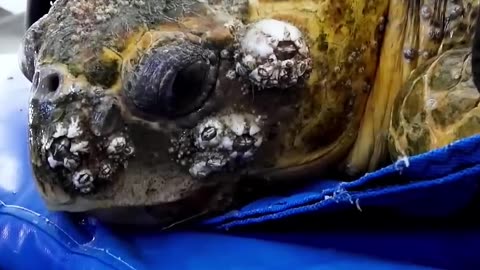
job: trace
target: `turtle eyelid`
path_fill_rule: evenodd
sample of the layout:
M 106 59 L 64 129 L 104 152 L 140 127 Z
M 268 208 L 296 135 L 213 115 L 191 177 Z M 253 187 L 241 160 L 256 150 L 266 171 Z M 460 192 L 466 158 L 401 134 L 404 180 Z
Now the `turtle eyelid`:
M 163 45 L 148 51 L 130 68 L 125 68 L 122 73 L 124 78 L 123 85 L 126 96 L 136 108 L 144 113 L 170 119 L 186 116 L 199 110 L 205 103 L 214 87 L 218 69 L 216 56 L 213 52 L 198 45 L 185 40 L 181 40 Z

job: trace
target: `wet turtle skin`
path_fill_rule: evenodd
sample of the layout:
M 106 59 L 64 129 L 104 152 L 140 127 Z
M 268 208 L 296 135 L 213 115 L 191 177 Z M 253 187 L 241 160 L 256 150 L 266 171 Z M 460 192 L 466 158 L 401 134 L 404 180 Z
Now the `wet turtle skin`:
M 273 189 L 258 189 L 264 185 L 271 187 L 301 185 L 335 167 L 350 151 L 356 139 L 378 70 L 378 63 L 392 0 L 301 1 L 193 0 L 107 0 L 77 1 L 57 0 L 48 14 L 29 28 L 24 39 L 21 66 L 24 73 L 32 82 L 29 118 L 30 156 L 37 186 L 49 209 L 73 212 L 92 212 L 107 221 L 123 223 L 173 225 L 192 218 L 213 214 L 253 199 L 249 193 L 260 196 L 271 194 Z
M 393 158 L 416 155 L 445 146 L 457 140 L 480 133 L 480 117 L 478 104 L 480 99 L 480 94 L 473 81 L 471 69 L 471 48 L 465 48 L 451 49 L 432 59 L 418 68 L 401 90 L 392 111 L 392 116 L 390 128 L 389 147 Z
M 478 118 L 478 103 L 480 96 L 474 75 L 477 68 L 474 60 L 478 52 L 478 33 L 475 38 L 473 33 L 478 32 L 478 1 L 465 1 L 461 3 L 454 3 L 450 8 L 446 8 L 449 20 L 446 20 L 445 27 L 450 33 L 437 41 L 435 47 L 438 55 L 434 55 L 417 63 L 417 66 L 401 87 L 392 107 L 389 121 L 388 144 L 389 153 L 392 160 L 424 153 L 447 145 L 457 140 L 477 134 L 480 129 Z M 433 16 L 431 12 L 422 12 L 423 19 Z M 456 19 L 457 23 L 447 23 Z
M 471 46 L 478 10 L 479 0 L 453 1 L 434 0 L 430 1 L 411 1 L 391 0 L 388 15 L 388 21 L 380 54 L 379 66 L 364 113 L 361 117 L 362 121 L 356 140 L 345 162 L 345 173 L 358 176 L 368 171 L 373 171 L 384 165 L 388 165 L 389 148 L 387 139 L 390 135 L 390 120 L 395 101 L 404 98 L 399 93 L 410 77 L 419 75 L 411 75 L 412 72 L 424 63 L 451 49 Z M 428 146 L 424 145 L 422 150 L 427 151 L 433 149 Z

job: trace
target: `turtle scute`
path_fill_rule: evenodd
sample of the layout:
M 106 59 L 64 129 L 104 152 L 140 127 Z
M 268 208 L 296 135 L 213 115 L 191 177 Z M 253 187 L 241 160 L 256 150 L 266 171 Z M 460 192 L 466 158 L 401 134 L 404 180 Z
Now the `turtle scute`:
M 445 52 L 421 65 L 411 76 L 402 88 L 393 107 L 393 111 L 390 126 L 389 147 L 391 151 L 392 158 L 396 159 L 400 156 L 409 156 L 419 154 L 445 146 L 457 140 L 480 133 L 480 109 L 478 105 L 480 100 L 480 94 L 474 84 L 471 69 L 471 48 L 456 48 Z

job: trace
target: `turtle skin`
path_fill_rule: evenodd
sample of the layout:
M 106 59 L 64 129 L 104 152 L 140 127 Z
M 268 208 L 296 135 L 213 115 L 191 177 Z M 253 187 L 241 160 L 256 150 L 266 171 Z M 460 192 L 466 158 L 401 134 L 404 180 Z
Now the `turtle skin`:
M 413 71 L 427 61 L 448 50 L 471 45 L 472 39 L 477 18 L 479 1 L 475 0 L 455 1 L 434 0 L 428 1 L 411 1 L 391 0 L 388 14 L 388 21 L 380 54 L 379 67 L 362 119 L 357 138 L 345 162 L 345 172 L 351 175 L 360 176 L 366 172 L 375 170 L 390 163 L 388 142 L 390 119 L 394 105 L 396 99 L 403 99 L 399 93 Z
M 418 155 L 447 145 L 457 140 L 480 133 L 480 109 L 478 105 L 480 98 L 480 94 L 473 81 L 471 68 L 472 52 L 470 47 L 463 48 L 451 49 L 432 59 L 417 68 L 403 87 L 393 107 L 389 133 L 389 148 L 393 159 L 400 157 Z

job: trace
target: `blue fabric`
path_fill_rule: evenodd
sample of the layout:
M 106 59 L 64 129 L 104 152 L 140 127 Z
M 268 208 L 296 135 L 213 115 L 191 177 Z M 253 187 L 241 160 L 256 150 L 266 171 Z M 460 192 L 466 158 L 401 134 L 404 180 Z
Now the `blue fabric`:
M 330 180 L 320 184 L 311 186 L 303 190 L 294 192 L 288 197 L 267 198 L 208 221 L 204 224 L 221 229 L 226 229 L 278 219 L 292 218 L 298 215 L 312 213 L 321 214 L 327 212 L 342 210 L 356 207 L 359 211 L 372 206 L 388 208 L 410 216 L 427 216 L 438 217 L 451 215 L 464 208 L 471 203 L 478 192 L 480 173 L 480 136 L 477 135 L 454 143 L 443 148 L 413 157 L 400 159 L 392 165 L 369 174 L 353 182 L 346 183 Z
M 15 56 L 2 58 L 0 62 L 12 65 L 13 79 L 6 80 L 8 74 L 0 73 L 0 93 L 0 269 L 82 269 L 426 269 L 432 267 L 447 269 L 480 269 L 480 260 L 477 254 L 480 244 L 480 232 L 442 232 L 402 233 L 396 232 L 371 233 L 356 231 L 353 223 L 350 231 L 302 234 L 275 234 L 223 235 L 218 233 L 272 220 L 293 220 L 306 214 L 318 216 L 347 209 L 366 211 L 373 207 L 381 207 L 410 216 L 426 216 L 439 217 L 453 215 L 471 204 L 478 191 L 478 180 L 480 173 L 480 136 L 466 139 L 439 150 L 402 161 L 350 183 L 342 183 L 333 179 L 320 181 L 315 185 L 293 192 L 290 196 L 266 198 L 216 218 L 204 221 L 200 225 L 218 232 L 208 233 L 197 231 L 180 232 L 120 231 L 106 227 L 91 217 L 73 218 L 64 214 L 47 211 L 33 184 L 27 149 L 27 104 L 29 84 L 16 69 Z

